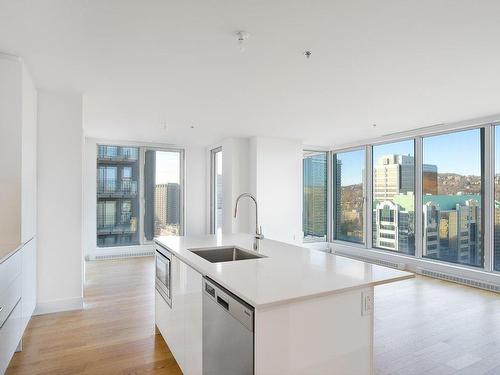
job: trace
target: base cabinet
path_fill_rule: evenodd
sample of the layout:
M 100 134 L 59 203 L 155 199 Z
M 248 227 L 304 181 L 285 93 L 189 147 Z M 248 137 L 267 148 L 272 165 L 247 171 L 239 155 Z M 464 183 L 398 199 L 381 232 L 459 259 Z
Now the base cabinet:
M 202 275 L 180 260 L 172 255 L 171 266 L 171 287 L 172 307 L 168 305 L 160 294 L 156 291 L 155 304 L 155 315 L 156 325 L 184 374 L 189 375 L 202 375 Z
M 18 303 L 12 311 L 0 330 L 0 374 L 4 374 L 15 351 L 18 345 L 23 332 L 23 327 L 21 315 L 21 303 Z
M 0 370 L 0 374 L 4 374 L 14 353 L 22 339 L 23 334 L 35 308 L 36 300 L 36 246 L 35 237 L 20 249 L 0 264 Z

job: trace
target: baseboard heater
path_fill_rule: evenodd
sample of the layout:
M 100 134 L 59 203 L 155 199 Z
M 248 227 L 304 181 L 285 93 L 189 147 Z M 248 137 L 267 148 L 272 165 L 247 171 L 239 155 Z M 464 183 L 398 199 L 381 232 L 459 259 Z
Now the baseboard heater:
M 498 284 L 486 282 L 464 277 L 449 274 L 435 271 L 419 267 L 415 268 L 417 273 L 422 275 L 440 279 L 454 282 L 473 287 L 495 292 L 500 293 L 500 285 Z
M 401 270 L 405 270 L 407 266 L 403 263 L 399 263 L 376 259 L 359 255 L 356 255 L 349 252 L 345 252 L 341 250 L 336 250 L 332 251 L 333 254 L 349 258 L 379 265 L 397 269 Z
M 104 260 L 119 259 L 124 258 L 137 257 L 154 256 L 154 253 L 155 254 L 153 250 L 150 251 L 134 252 L 118 253 L 114 254 L 96 255 L 89 258 L 92 260 Z

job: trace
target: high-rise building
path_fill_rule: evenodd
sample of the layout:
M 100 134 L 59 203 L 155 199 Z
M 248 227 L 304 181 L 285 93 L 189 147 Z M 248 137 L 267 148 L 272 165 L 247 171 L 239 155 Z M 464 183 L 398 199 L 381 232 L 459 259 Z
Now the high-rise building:
M 393 196 L 392 200 L 386 200 L 376 204 L 374 211 L 374 245 L 379 248 L 410 254 L 414 253 L 415 236 L 414 231 L 414 197 L 413 193 L 409 192 L 410 193 Z
M 409 192 L 413 192 L 414 188 L 414 156 L 391 154 L 389 155 L 385 155 L 379 158 L 373 170 L 373 189 L 374 199 L 380 201 L 387 200 L 387 199 L 391 200 L 395 195 L 402 194 Z
M 139 173 L 138 148 L 104 145 L 99 145 L 97 155 L 97 241 L 99 247 L 139 244 L 139 234 L 137 226 L 137 215 L 139 208 L 139 204 L 137 192 L 137 182 Z
M 428 195 L 424 197 L 423 211 L 424 217 L 424 242 L 423 247 L 425 256 L 451 262 L 471 265 L 482 266 L 483 254 L 481 212 L 481 195 L 436 195 L 432 196 Z
M 167 183 L 167 204 L 166 223 L 169 225 L 180 225 L 180 185 L 177 183 Z
M 423 164 L 422 169 L 422 181 L 423 195 L 427 194 L 436 195 L 438 194 L 438 174 L 436 165 L 427 164 Z
M 307 156 L 303 160 L 303 184 L 304 188 L 303 203 L 303 227 L 304 237 L 326 238 L 327 232 L 327 159 L 325 153 L 319 153 Z
M 155 199 L 154 203 L 155 203 L 154 207 L 155 217 L 155 227 L 161 228 L 166 227 L 167 223 L 167 184 L 156 184 L 155 187 Z

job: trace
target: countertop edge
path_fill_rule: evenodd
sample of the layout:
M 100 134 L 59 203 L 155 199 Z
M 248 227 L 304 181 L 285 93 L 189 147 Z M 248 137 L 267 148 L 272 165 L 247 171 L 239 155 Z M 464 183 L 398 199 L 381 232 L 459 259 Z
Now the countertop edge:
M 371 287 L 414 278 L 415 274 L 408 271 L 408 275 L 404 275 L 385 280 L 369 282 L 364 284 L 350 287 L 341 288 L 334 290 L 326 291 L 310 294 L 306 296 L 300 296 L 272 302 L 262 303 L 259 304 L 245 296 L 241 296 L 237 291 L 235 291 L 228 285 L 211 274 L 206 274 L 205 270 L 201 270 L 197 265 L 192 263 L 189 259 L 183 256 L 178 252 L 172 249 L 165 244 L 160 242 L 155 239 L 154 243 L 161 247 L 188 265 L 203 276 L 207 276 L 231 292 L 251 305 L 257 310 L 262 310 L 288 304 L 331 295 L 343 293 L 349 291 Z
M 2 264 L 7 261 L 7 260 L 21 249 L 25 244 L 23 243 L 21 243 L 19 244 L 11 250 L 9 250 L 4 254 L 0 255 L 0 264 Z

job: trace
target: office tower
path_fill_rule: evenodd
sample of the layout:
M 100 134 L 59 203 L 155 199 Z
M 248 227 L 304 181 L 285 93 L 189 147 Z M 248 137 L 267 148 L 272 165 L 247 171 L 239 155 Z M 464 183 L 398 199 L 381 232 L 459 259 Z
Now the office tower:
M 379 158 L 373 170 L 373 189 L 374 199 L 381 201 L 388 199 L 390 200 L 396 195 L 414 191 L 414 156 L 392 154 L 390 155 L 385 155 Z
M 173 225 L 177 226 L 180 225 L 180 185 L 177 183 L 167 183 L 167 208 L 166 221 L 167 225 Z
M 303 230 L 305 238 L 326 238 L 327 230 L 327 159 L 325 153 L 314 153 L 303 158 L 303 186 L 304 190 L 303 201 Z
M 423 247 L 425 256 L 451 262 L 473 265 L 482 266 L 483 254 L 481 212 L 481 195 L 436 195 L 434 196 L 424 196 L 423 212 L 424 216 L 424 240 Z
M 422 181 L 423 195 L 427 194 L 436 195 L 438 194 L 438 174 L 436 165 L 427 164 L 423 164 L 422 169 Z
M 401 194 L 394 196 L 392 200 L 385 200 L 375 205 L 374 212 L 374 246 L 379 248 L 396 251 L 408 254 L 413 254 L 415 241 L 414 226 L 414 196 L 412 192 L 405 194 Z
M 162 228 L 166 227 L 167 223 L 167 184 L 156 184 L 155 187 L 155 199 L 154 203 L 155 203 L 154 207 L 155 217 L 155 228 Z

